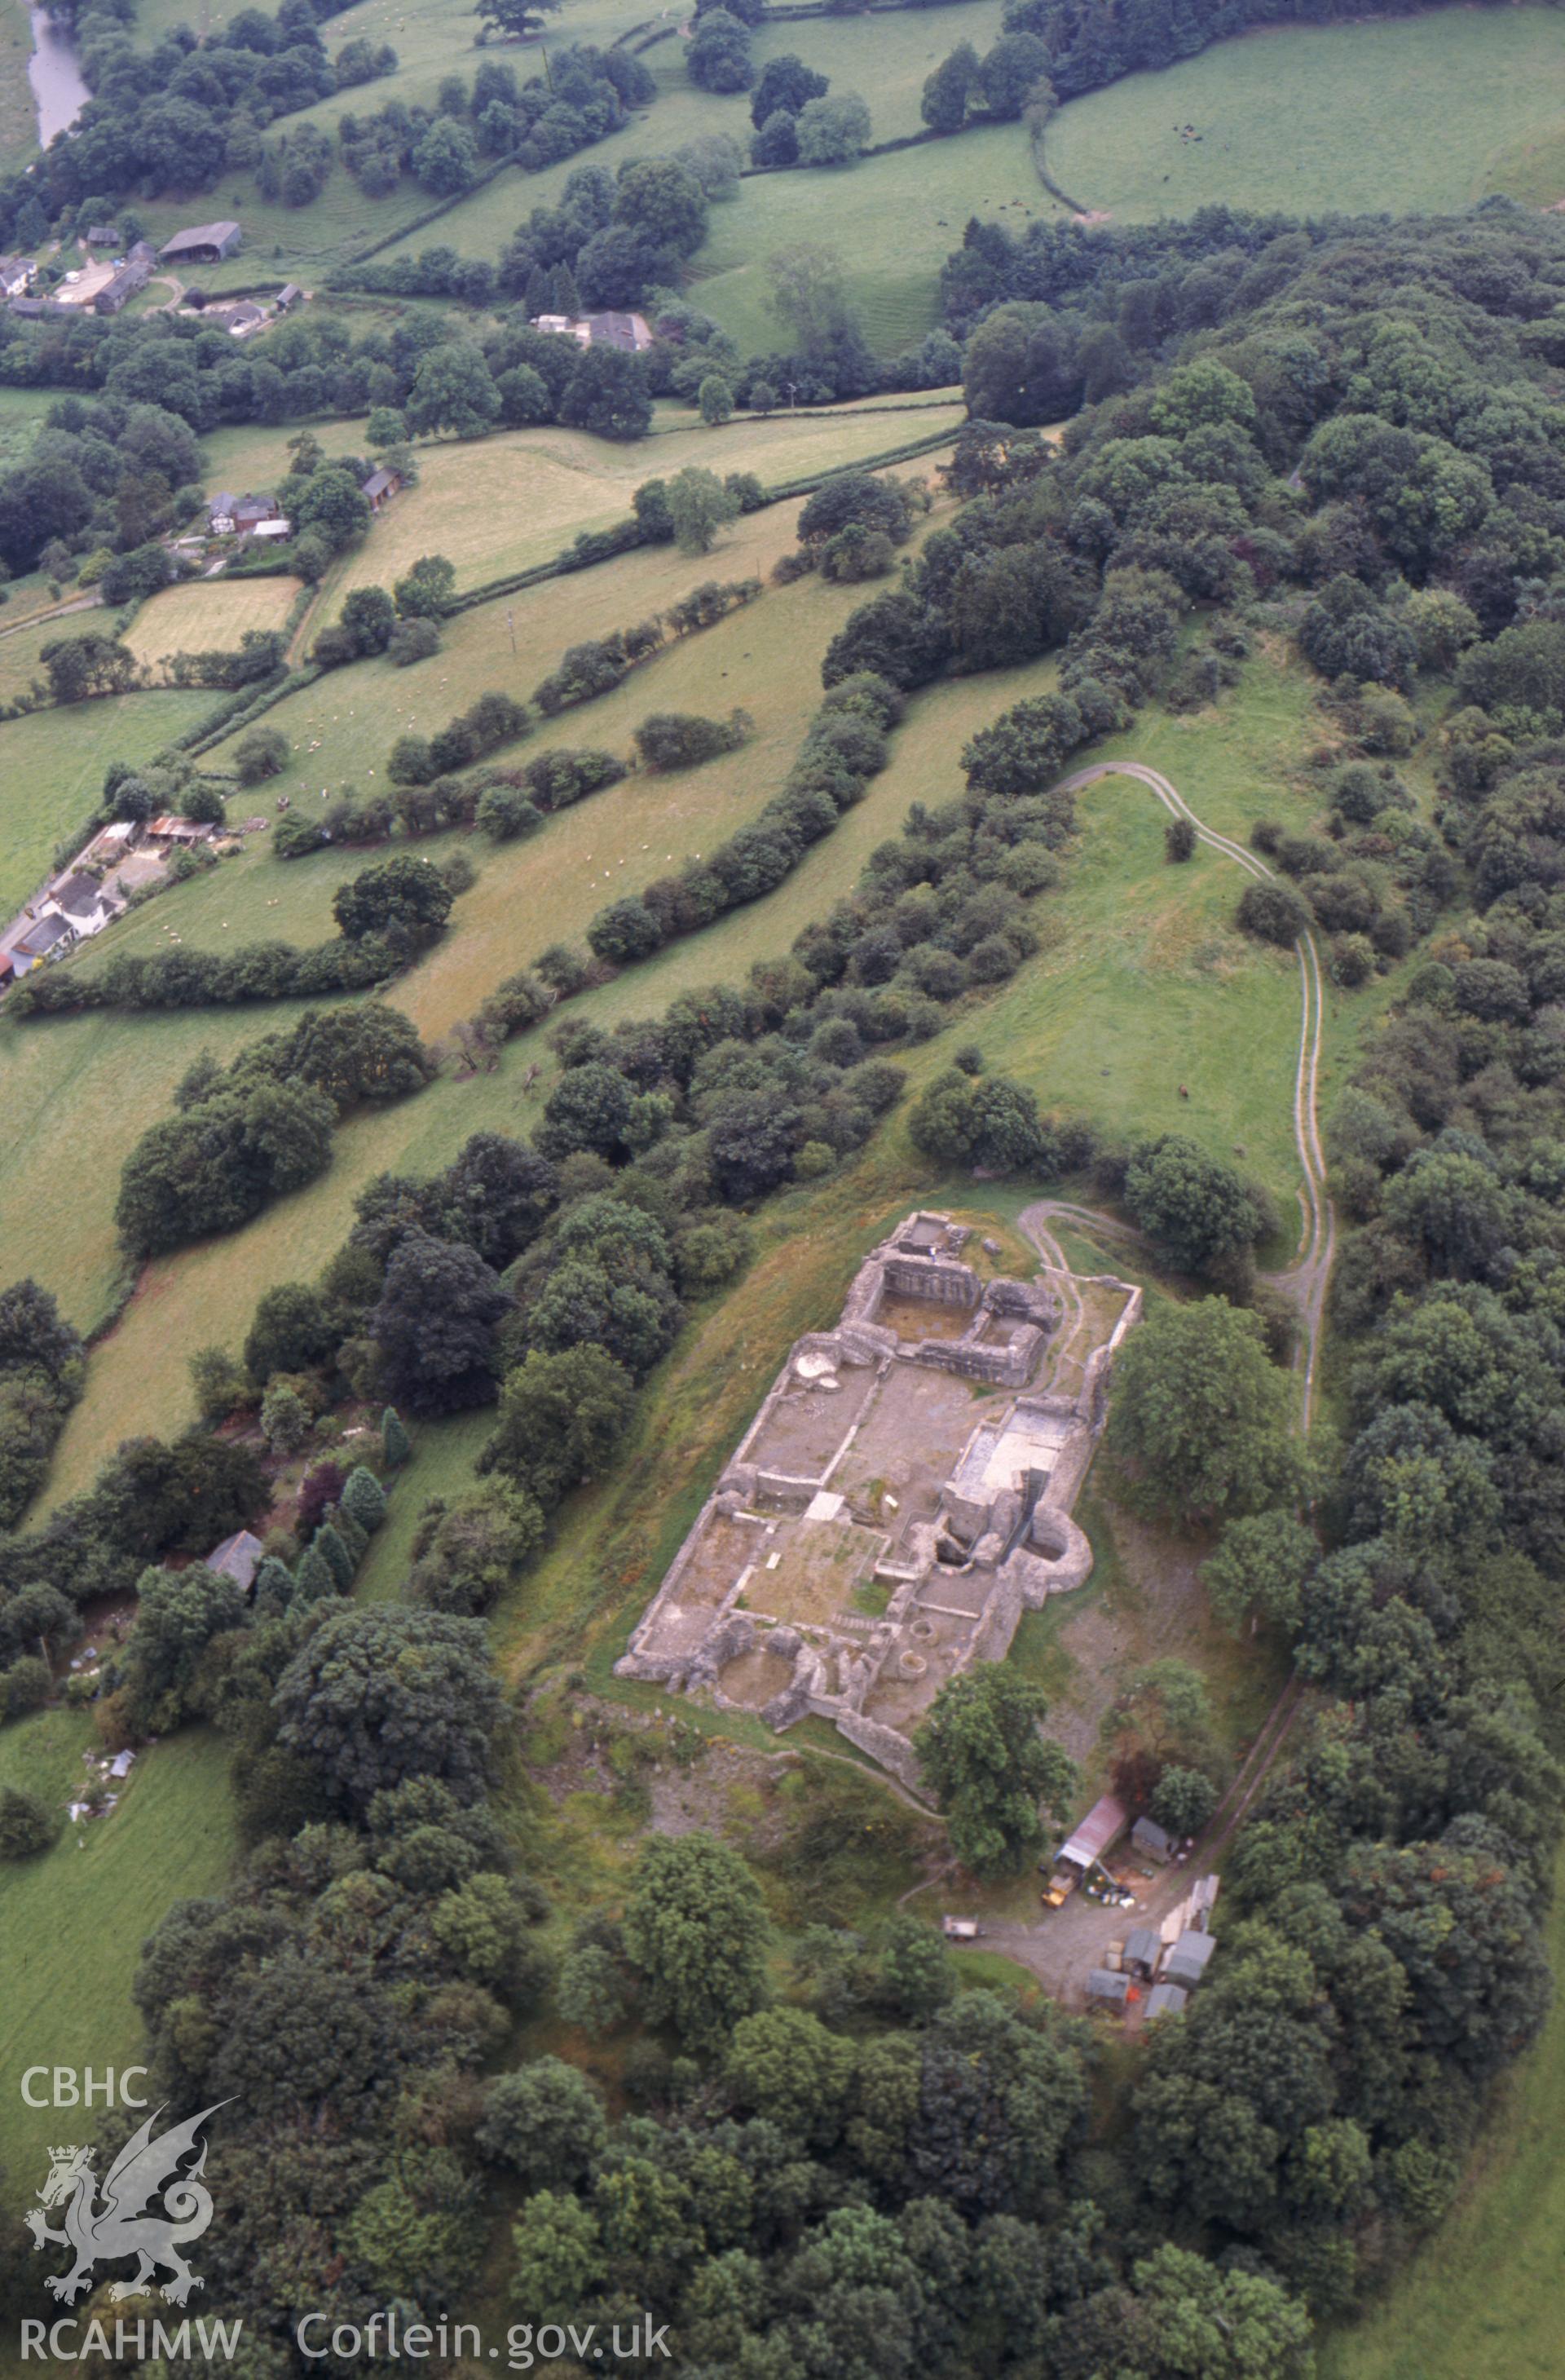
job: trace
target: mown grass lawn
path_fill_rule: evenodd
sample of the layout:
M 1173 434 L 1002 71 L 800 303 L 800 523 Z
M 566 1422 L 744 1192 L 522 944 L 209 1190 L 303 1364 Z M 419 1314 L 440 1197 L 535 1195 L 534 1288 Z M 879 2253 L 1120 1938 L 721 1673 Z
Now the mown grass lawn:
M 1560 195 L 1552 170 L 1565 156 L 1565 21 L 1551 8 L 1446 9 L 1389 21 L 1257 31 L 1157 73 L 1140 74 L 1066 104 L 1049 127 L 1045 161 L 1051 178 L 1080 204 L 1130 221 L 1192 216 L 1204 204 L 1304 212 L 1458 209 L 1496 189 L 1542 200 Z
M 0 2096 L 0 2193 L 8 2206 L 20 2204 L 44 2177 L 49 2141 L 79 2136 L 84 2117 L 52 2108 L 30 2109 L 19 2097 L 20 2074 L 33 2063 L 117 2069 L 136 2057 L 145 2035 L 130 1994 L 139 1947 L 176 1900 L 208 1893 L 220 1886 L 233 1863 L 235 1836 L 226 1779 L 230 1750 L 213 1730 L 187 1729 L 141 1755 L 117 1809 L 79 1828 L 65 1820 L 57 1841 L 41 1859 L 0 1868 L 0 2060 L 11 2084 Z M 98 1743 L 90 1714 L 58 1706 L 0 1730 L 0 1782 L 23 1785 L 61 1809 L 86 1779 L 81 1754 Z
M 237 650 L 246 632 L 282 629 L 301 581 L 280 576 L 249 579 L 226 577 L 193 581 L 158 593 L 141 607 L 124 640 L 140 662 L 152 665 L 182 651 Z

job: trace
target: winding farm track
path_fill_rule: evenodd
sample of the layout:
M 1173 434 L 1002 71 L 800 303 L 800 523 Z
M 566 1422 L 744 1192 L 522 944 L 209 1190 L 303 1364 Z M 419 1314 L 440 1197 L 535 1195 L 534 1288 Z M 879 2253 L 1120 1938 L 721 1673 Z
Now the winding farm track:
M 1318 1123 L 1317 1105 L 1324 1012 L 1324 978 L 1315 935 L 1306 928 L 1296 945 L 1301 975 L 1301 1033 L 1293 1091 L 1294 1135 L 1302 1170 L 1300 1241 L 1292 1265 L 1269 1278 L 1297 1305 L 1303 1327 L 1299 1356 L 1304 1379 L 1298 1427 L 1306 1436 L 1311 1424 L 1317 1356 L 1336 1234 Z M 1115 1911 L 1074 1908 L 1074 1932 L 1057 1916 L 1038 1925 L 1001 1925 L 989 1930 L 991 1946 L 1037 1973 L 1050 1990 L 1070 1992 L 1121 1918 Z M 1301 1706 L 1302 1685 L 1295 1673 L 1272 1706 L 1204 1834 L 1200 1848 L 1201 1864 L 1213 1864 L 1229 1843 L 1281 1753 Z M 1201 843 L 1258 880 L 1275 882 L 1275 874 L 1256 853 L 1203 823 L 1168 778 L 1138 762 L 1096 763 L 1063 780 L 1063 790 L 1075 793 L 1110 777 L 1128 778 L 1148 788 L 1172 815 L 1188 821 Z M 1141 1235 L 1126 1223 L 1074 1202 L 1042 1199 L 1025 1208 L 1017 1222 L 1047 1263 L 1069 1270 L 1053 1227 L 1060 1222 L 1136 1244 Z M 1158 1924 L 1189 1888 L 1184 1871 L 1169 1871 L 1143 1894 L 1137 1904 L 1138 1922 Z
M 1296 944 L 1301 974 L 1302 1022 L 1293 1099 L 1294 1136 L 1301 1164 L 1301 1236 L 1293 1265 L 1271 1279 L 1298 1307 L 1304 1328 L 1301 1350 L 1303 1375 L 1302 1429 L 1306 1436 L 1310 1427 L 1326 1293 L 1336 1246 L 1335 1216 L 1326 1189 L 1326 1167 L 1318 1123 L 1317 1102 L 1324 1014 L 1324 978 L 1315 936 L 1307 927 Z M 1204 824 L 1169 779 L 1140 762 L 1121 761 L 1091 765 L 1062 781 L 1062 790 L 1074 793 L 1110 777 L 1128 778 L 1147 787 L 1171 814 L 1192 825 L 1198 841 L 1258 880 L 1275 883 L 1278 877 L 1255 852 Z M 1041 1224 L 1050 1213 L 1072 1219 L 1072 1208 L 1047 1201 L 1037 1215 Z M 1090 1209 L 1074 1209 L 1077 1220 L 1088 1220 Z M 1099 1229 L 1105 1219 L 1090 1218 Z

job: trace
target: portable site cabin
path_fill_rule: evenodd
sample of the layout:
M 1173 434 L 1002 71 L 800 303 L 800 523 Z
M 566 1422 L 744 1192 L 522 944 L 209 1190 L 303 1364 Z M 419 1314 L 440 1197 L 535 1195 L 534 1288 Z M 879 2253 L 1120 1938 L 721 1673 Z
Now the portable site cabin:
M 1166 1957 L 1159 1981 L 1191 1987 L 1198 1984 L 1216 1948 L 1215 1938 L 1208 1935 L 1187 1931 L 1180 1936 Z
M 1124 1834 L 1130 1823 L 1125 1806 L 1112 1795 L 1101 1796 L 1057 1854 L 1043 1897 L 1049 1907 L 1059 1907 Z
M 1162 1945 L 1159 1931 L 1156 1927 L 1139 1926 L 1130 1930 L 1123 1942 L 1122 1962 L 1127 1971 L 1148 1978 L 1155 1973 L 1161 1952 Z
M 1090 1972 L 1087 1980 L 1087 1996 L 1091 2005 L 1121 2010 L 1126 2005 L 1131 1986 L 1131 1978 L 1123 1973 L 1097 1967 Z
M 1154 1986 L 1148 1997 L 1146 2010 L 1146 2019 L 1148 2023 L 1156 2019 L 1183 2011 L 1188 1998 L 1188 1991 L 1179 1984 L 1160 1982 Z

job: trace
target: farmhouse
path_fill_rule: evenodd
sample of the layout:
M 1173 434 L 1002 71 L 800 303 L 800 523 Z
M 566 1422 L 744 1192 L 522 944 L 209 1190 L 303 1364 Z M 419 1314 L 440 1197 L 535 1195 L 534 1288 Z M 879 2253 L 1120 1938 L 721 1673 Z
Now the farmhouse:
M 986 1277 L 959 1256 L 971 1232 L 941 1213 L 911 1215 L 859 1267 L 836 1327 L 798 1340 L 633 1634 L 618 1673 L 705 1694 L 721 1709 L 753 1711 L 779 1730 L 811 1713 L 829 1718 L 848 1740 L 910 1781 L 918 1774 L 909 1740 L 940 1685 L 977 1661 L 1003 1658 L 1025 1610 L 1082 1585 L 1092 1569 L 1091 1547 L 1069 1513 L 1104 1417 L 1107 1364 L 1141 1303 L 1132 1284 L 1103 1281 L 1123 1304 L 1110 1340 L 1058 1378 L 1051 1343 L 1064 1301 L 1046 1281 Z
M 209 528 L 213 535 L 251 534 L 262 525 L 281 518 L 274 496 L 249 494 L 239 496 L 224 490 L 212 496 L 208 504 Z
M 361 492 L 369 502 L 372 512 L 378 513 L 402 487 L 403 481 L 399 472 L 382 466 L 370 475 L 361 485 Z
M 45 913 L 56 912 L 67 919 L 78 940 L 95 936 L 123 912 L 124 904 L 112 895 L 91 875 L 79 872 L 66 877 L 53 889 Z
M 241 244 L 241 227 L 233 221 L 221 221 L 185 229 L 176 234 L 157 251 L 163 261 L 185 264 L 217 263 L 236 252 Z
M 22 297 L 30 286 L 36 273 L 36 265 L 33 260 L 8 255 L 0 257 L 0 293 L 8 298 Z

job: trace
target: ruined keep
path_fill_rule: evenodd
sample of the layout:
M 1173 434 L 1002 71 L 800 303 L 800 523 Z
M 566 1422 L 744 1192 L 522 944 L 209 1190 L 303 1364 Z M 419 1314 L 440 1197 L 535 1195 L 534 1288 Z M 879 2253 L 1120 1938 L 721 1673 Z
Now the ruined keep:
M 940 1684 L 976 1660 L 1004 1658 L 1023 1612 L 1083 1584 L 1092 1570 L 1091 1547 L 1069 1515 L 1104 1419 L 1107 1374 L 1115 1349 L 1140 1310 L 1141 1291 L 1110 1276 L 1082 1277 L 1044 1268 L 1035 1281 L 986 1277 L 962 1256 L 971 1232 L 941 1214 L 913 1214 L 858 1269 L 834 1329 L 798 1340 L 635 1631 L 617 1673 L 702 1694 L 721 1708 L 755 1712 L 780 1730 L 813 1710 L 907 1782 L 917 1780 L 910 1737 Z

